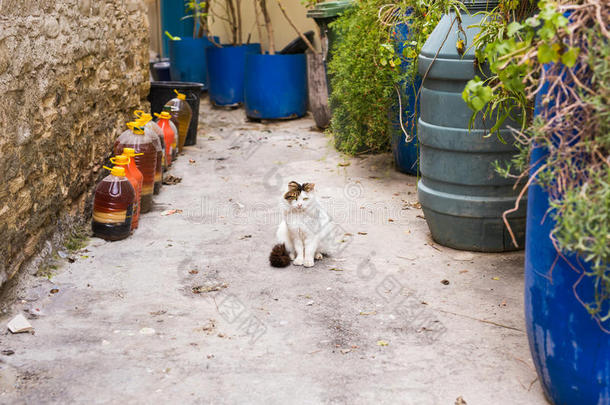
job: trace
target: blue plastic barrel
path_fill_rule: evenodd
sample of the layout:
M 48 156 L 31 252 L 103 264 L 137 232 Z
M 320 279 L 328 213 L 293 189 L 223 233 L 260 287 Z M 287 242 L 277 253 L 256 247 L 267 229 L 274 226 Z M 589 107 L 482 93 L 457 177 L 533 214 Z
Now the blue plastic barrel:
M 208 67 L 207 71 L 209 87 L 208 92 L 211 102 L 216 105 L 225 107 L 236 106 L 244 102 L 244 76 L 246 59 L 246 55 L 250 53 L 260 54 L 261 50 L 260 44 L 247 44 L 249 45 L 235 46 L 223 45 L 223 48 L 213 47 L 207 47 L 206 52 L 208 63 Z
M 168 31 L 171 35 L 183 38 L 193 37 L 194 22 L 193 18 L 182 18 L 191 13 L 187 11 L 184 0 L 161 0 L 161 18 L 162 32 Z M 169 38 L 163 33 L 163 57 L 168 57 L 169 53 Z
M 191 82 L 202 83 L 204 91 L 208 88 L 207 79 L 207 60 L 205 51 L 207 47 L 213 46 L 212 42 L 207 38 L 183 38 L 183 39 L 169 41 L 170 51 L 170 75 L 172 81 Z M 218 43 L 219 39 L 215 36 L 214 40 Z
M 273 55 L 249 54 L 246 58 L 245 92 L 245 103 L 246 115 L 251 118 L 262 119 L 272 119 L 295 118 L 305 115 L 307 107 L 307 83 L 305 54 L 297 54 L 287 55 L 279 54 Z
M 414 82 L 408 85 L 403 82 L 399 83 L 400 99 L 399 101 L 397 93 L 394 97 L 395 101 L 391 106 L 389 111 L 390 119 L 391 147 L 396 168 L 401 172 L 413 175 L 417 175 L 418 169 L 418 153 L 417 124 L 419 117 L 419 103 L 416 96 L 421 84 L 421 78 L 418 74 Z M 401 69 L 404 73 L 408 69 L 412 61 L 402 55 L 406 44 L 409 39 L 409 29 L 406 24 L 402 23 L 395 26 L 395 45 L 397 54 L 401 56 Z M 402 127 L 400 112 L 402 107 Z M 409 143 L 406 138 L 405 130 L 408 135 Z
M 525 252 L 525 318 L 531 354 L 546 396 L 556 405 L 610 405 L 610 320 L 600 324 L 594 320 L 580 301 L 591 302 L 594 292 L 592 278 L 584 276 L 579 282 L 582 272 L 591 271 L 589 265 L 576 255 L 559 256 L 549 236 L 555 225 L 553 212 L 549 213 L 549 195 L 542 187 L 534 183 L 528 191 L 527 226 Z M 544 161 L 546 151 L 540 147 L 532 151 L 531 162 L 538 162 L 530 169 L 533 174 Z M 545 85 L 540 93 L 547 90 Z M 540 108 L 537 102 L 536 110 Z

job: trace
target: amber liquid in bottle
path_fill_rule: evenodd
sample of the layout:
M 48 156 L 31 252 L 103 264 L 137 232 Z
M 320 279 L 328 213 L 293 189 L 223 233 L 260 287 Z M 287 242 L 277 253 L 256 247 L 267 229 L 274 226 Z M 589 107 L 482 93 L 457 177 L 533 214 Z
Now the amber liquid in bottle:
M 158 195 L 162 186 L 163 166 L 163 149 L 162 144 L 160 139 L 163 135 L 163 131 L 156 123 L 152 122 L 147 123 L 145 129 L 147 136 L 149 136 L 155 147 L 156 151 L 156 161 L 154 183 L 153 194 Z
M 140 134 L 133 134 L 122 141 L 123 134 L 116 143 L 114 153 L 118 155 L 122 153 L 124 148 L 133 148 L 138 154 L 141 153 L 144 155 L 135 156 L 134 159 L 137 167 L 143 175 L 143 183 L 141 193 L 141 198 L 140 213 L 146 213 L 150 211 L 152 207 L 156 167 L 157 151 L 154 145 L 146 135 Z
M 125 177 L 118 177 L 113 175 L 109 175 L 100 182 L 96 189 L 94 200 L 92 227 L 94 235 L 109 241 L 121 240 L 129 236 L 131 231 L 133 209 L 135 196 L 135 192 L 129 180 Z
M 178 150 L 180 153 L 183 151 L 184 145 L 190 124 L 192 116 L 192 110 L 187 101 L 175 98 L 166 103 L 166 106 L 170 106 L 171 110 L 172 120 L 177 127 L 179 135 L 178 138 Z

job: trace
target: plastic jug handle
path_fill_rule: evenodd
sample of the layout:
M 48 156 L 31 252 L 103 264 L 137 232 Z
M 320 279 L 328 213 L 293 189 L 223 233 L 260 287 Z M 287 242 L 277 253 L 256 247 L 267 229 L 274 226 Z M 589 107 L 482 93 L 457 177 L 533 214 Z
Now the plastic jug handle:
M 116 165 L 119 165 L 116 162 L 116 155 L 115 157 L 111 157 L 110 159 L 111 163 L 112 163 Z M 123 155 L 120 156 L 125 156 L 126 159 L 127 157 L 127 163 L 125 164 L 129 164 L 131 162 L 131 158 L 127 156 Z

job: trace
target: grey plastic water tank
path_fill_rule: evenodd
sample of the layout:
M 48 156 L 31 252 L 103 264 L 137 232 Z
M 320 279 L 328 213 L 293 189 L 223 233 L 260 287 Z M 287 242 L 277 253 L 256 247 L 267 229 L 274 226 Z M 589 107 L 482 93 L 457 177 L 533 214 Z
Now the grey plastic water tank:
M 468 27 L 479 22 L 482 16 L 462 14 L 462 26 L 466 36 L 460 33 L 455 14 L 451 13 L 443 16 L 423 47 L 419 56 L 419 74 L 425 77 L 421 94 L 421 114 L 418 125 L 421 178 L 418 184 L 418 196 L 433 238 L 439 244 L 457 249 L 487 252 L 498 252 L 518 249 L 512 243 L 509 233 L 502 220 L 503 212 L 513 207 L 516 201 L 517 191 L 513 189 L 514 180 L 503 178 L 494 171 L 493 161 L 508 162 L 516 152 L 509 128 L 502 128 L 501 135 L 509 144 L 502 143 L 496 135 L 487 136 L 493 123 L 476 120 L 472 130 L 468 128 L 472 112 L 463 100 L 461 94 L 467 82 L 476 75 L 483 76 L 475 64 L 474 52 L 471 48 L 463 55 L 459 54 L 456 45 L 458 39 L 465 39 L 467 50 L 478 30 Z M 523 199 L 519 211 L 509 216 L 511 227 L 517 238 L 519 246 L 523 246 L 525 231 L 526 200 Z M 471 13 L 495 6 L 498 2 L 478 1 L 466 4 Z

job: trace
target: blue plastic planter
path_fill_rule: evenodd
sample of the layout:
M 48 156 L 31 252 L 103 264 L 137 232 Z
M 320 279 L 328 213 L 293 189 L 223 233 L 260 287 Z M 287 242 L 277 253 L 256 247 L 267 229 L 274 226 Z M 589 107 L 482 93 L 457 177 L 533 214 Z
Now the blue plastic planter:
M 186 9 L 185 0 L 161 0 L 161 17 L 163 49 L 163 57 L 168 57 L 169 53 L 169 39 L 163 32 L 168 31 L 171 35 L 186 38 L 193 36 L 194 22 L 194 18 L 183 18 L 190 13 Z
M 395 102 L 391 105 L 389 113 L 391 125 L 390 129 L 391 135 L 391 146 L 395 164 L 397 169 L 401 172 L 412 175 L 417 175 L 418 169 L 418 155 L 417 122 L 419 118 L 419 102 L 417 102 L 417 93 L 421 85 L 421 79 L 418 74 L 413 84 L 406 85 L 403 81 L 399 86 L 401 100 L 399 101 L 397 96 L 395 96 Z M 409 39 L 409 30 L 407 25 L 401 23 L 395 27 L 395 41 L 396 51 L 398 55 L 403 55 L 405 44 Z M 413 61 L 401 56 L 401 69 L 404 73 Z M 406 137 L 400 123 L 401 118 L 399 114 L 402 105 L 402 125 L 409 136 L 410 142 L 406 143 Z
M 235 46 L 223 45 L 222 49 L 214 46 L 206 48 L 206 54 L 209 62 L 207 71 L 209 87 L 208 92 L 211 102 L 216 105 L 225 107 L 236 106 L 244 102 L 244 76 L 246 59 L 246 55 L 251 53 L 258 54 L 261 52 L 260 44 L 247 44 L 249 45 Z
M 306 61 L 305 54 L 299 54 L 285 55 L 281 54 L 271 55 L 263 55 L 249 54 L 246 58 L 245 93 L 245 103 L 246 115 L 251 118 L 260 119 L 272 119 L 295 118 L 305 115 L 307 106 L 307 90 Z
M 548 195 L 539 185 L 532 185 L 528 192 L 525 277 L 525 316 L 531 353 L 545 393 L 554 404 L 595 405 L 610 405 L 610 335 L 604 332 L 578 300 L 573 289 L 580 277 L 572 267 L 582 271 L 590 270 L 576 256 L 559 257 L 549 236 L 555 223 L 547 213 L 549 206 Z M 589 277 L 584 277 L 575 289 L 580 298 L 586 301 L 592 297 L 592 285 Z M 545 152 L 538 150 L 532 153 L 533 162 L 543 156 Z M 605 328 L 610 330 L 610 322 L 606 322 Z
M 556 223 L 549 213 L 549 194 L 541 187 L 533 183 L 528 192 L 527 227 L 525 253 L 525 316 L 531 354 L 547 398 L 557 405 L 610 405 L 610 335 L 601 328 L 610 331 L 610 320 L 600 325 L 595 321 L 576 297 L 588 302 L 593 296 L 593 286 L 590 277 L 584 277 L 579 281 L 582 272 L 591 270 L 577 255 L 559 256 L 549 236 Z M 543 163 L 546 151 L 540 147 L 532 151 L 531 161 L 539 164 L 531 169 L 532 173 Z
M 208 87 L 207 82 L 207 60 L 205 51 L 207 47 L 213 46 L 212 42 L 206 38 L 185 38 L 175 41 L 169 41 L 170 59 L 170 75 L 172 81 L 191 82 L 202 83 L 204 91 Z M 213 38 L 218 43 L 218 37 Z

